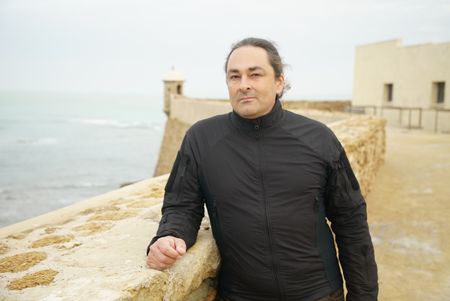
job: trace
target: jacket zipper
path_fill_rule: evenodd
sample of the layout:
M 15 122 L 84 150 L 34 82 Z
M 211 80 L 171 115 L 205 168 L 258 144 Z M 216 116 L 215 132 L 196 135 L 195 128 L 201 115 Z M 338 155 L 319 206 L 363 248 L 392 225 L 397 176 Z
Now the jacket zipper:
M 281 290 L 280 282 L 278 276 L 278 268 L 276 260 L 273 246 L 273 242 L 271 229 L 269 209 L 268 203 L 266 197 L 266 193 L 264 181 L 264 177 L 262 165 L 262 148 L 260 139 L 258 134 L 257 141 L 258 145 L 258 149 L 260 173 L 262 192 L 266 222 L 266 230 L 269 242 L 269 247 L 272 261 L 273 273 L 279 294 L 280 300 L 284 300 L 284 295 Z

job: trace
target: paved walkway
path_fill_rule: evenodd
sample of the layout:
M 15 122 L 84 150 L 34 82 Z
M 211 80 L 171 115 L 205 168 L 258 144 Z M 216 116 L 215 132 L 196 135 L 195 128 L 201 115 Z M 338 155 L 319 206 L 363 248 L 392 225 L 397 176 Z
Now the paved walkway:
M 369 218 L 379 270 L 380 286 L 380 301 L 420 301 L 450 300 L 450 135 L 438 134 L 422 131 L 387 128 L 387 150 L 385 163 L 379 171 L 373 187 L 367 198 Z

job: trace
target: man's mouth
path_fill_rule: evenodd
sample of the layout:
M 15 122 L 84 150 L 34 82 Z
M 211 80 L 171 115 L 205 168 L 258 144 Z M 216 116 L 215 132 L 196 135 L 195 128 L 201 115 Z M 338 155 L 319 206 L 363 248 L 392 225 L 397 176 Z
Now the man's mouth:
M 243 96 L 245 97 L 240 97 L 239 100 L 242 101 L 247 101 L 255 99 L 255 97 L 253 96 Z

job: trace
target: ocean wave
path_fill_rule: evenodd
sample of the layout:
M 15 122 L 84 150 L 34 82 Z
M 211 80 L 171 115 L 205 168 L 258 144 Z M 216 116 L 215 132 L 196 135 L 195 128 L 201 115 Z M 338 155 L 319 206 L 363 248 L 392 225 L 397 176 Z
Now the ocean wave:
M 62 205 L 68 205 L 73 203 L 77 200 L 82 198 L 73 197 L 71 198 L 60 198 L 55 200 L 54 203 Z
M 23 144 L 37 146 L 42 146 L 53 145 L 58 144 L 58 140 L 55 138 L 49 137 L 44 138 L 32 139 L 20 138 L 15 141 L 20 144 Z
M 109 183 L 103 182 L 80 182 L 75 184 L 76 187 L 101 187 L 109 185 Z
M 156 124 L 147 122 L 137 121 L 124 121 L 109 119 L 98 119 L 92 118 L 94 119 L 70 119 L 69 121 L 83 124 L 99 126 L 110 127 L 124 129 L 146 129 L 150 128 L 158 131 L 162 129 L 161 125 Z
M 45 183 L 36 185 L 35 188 L 40 189 L 53 189 L 57 190 L 72 189 L 87 188 L 100 187 L 104 187 L 109 185 L 110 183 L 98 181 L 99 182 L 80 181 L 82 182 L 68 183 Z

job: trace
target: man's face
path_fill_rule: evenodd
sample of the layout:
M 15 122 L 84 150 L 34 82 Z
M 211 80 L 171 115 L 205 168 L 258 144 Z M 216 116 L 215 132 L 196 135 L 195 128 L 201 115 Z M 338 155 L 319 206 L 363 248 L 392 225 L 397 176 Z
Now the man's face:
M 284 76 L 282 75 L 276 79 L 272 66 L 270 65 L 267 53 L 263 48 L 251 46 L 244 46 L 233 51 L 229 58 L 227 66 L 227 83 L 230 101 L 234 111 L 242 117 L 249 119 L 254 119 L 269 113 L 273 107 L 275 100 L 277 94 L 282 92 L 284 85 Z

